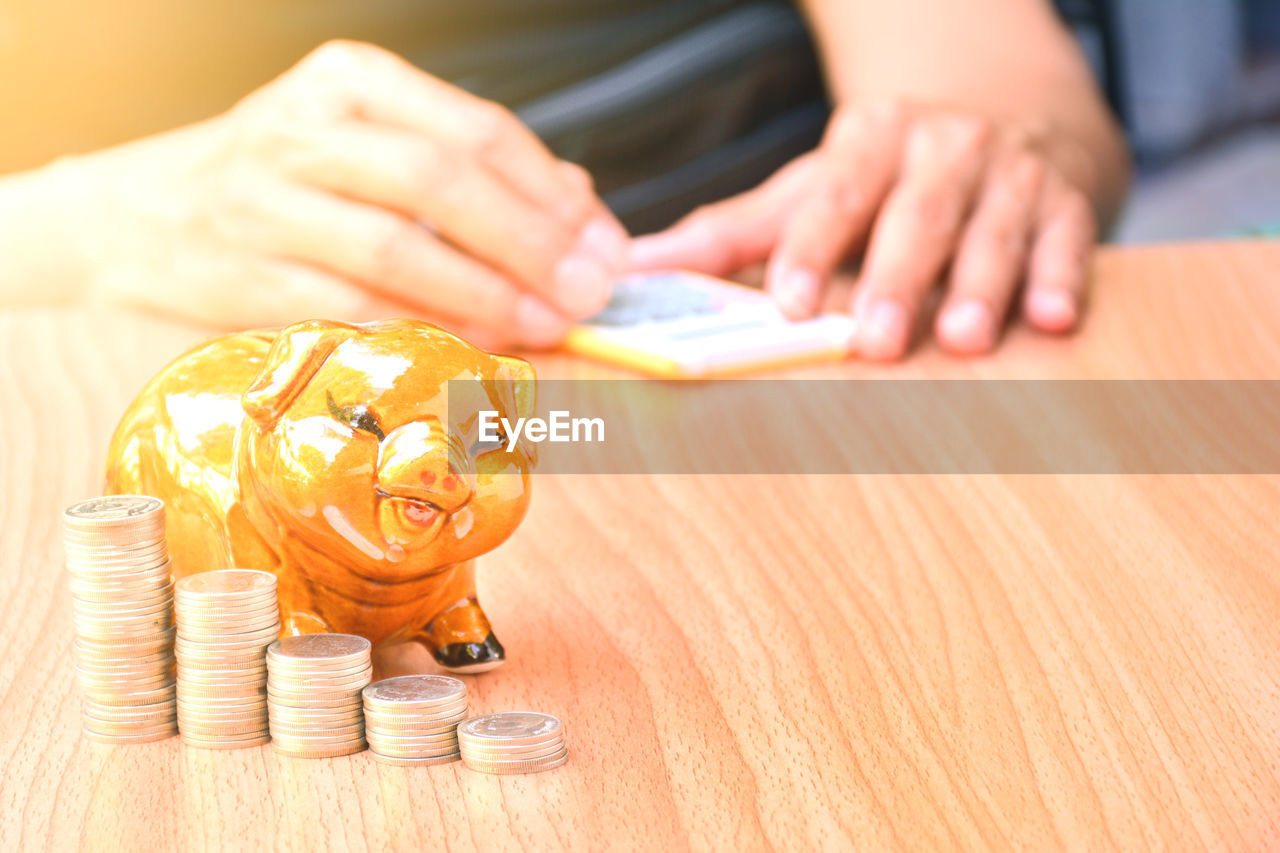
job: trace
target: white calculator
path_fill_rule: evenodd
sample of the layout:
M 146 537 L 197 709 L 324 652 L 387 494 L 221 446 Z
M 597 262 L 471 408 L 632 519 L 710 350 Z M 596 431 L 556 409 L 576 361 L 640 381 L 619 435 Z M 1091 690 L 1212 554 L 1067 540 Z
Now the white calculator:
M 749 287 L 697 273 L 666 271 L 628 275 L 616 283 L 610 302 L 602 312 L 572 329 L 566 341 L 567 350 L 662 378 L 699 378 L 751 372 L 806 362 L 843 359 L 848 355 L 854 334 L 854 321 L 846 315 L 826 314 L 804 321 L 788 321 L 768 294 Z

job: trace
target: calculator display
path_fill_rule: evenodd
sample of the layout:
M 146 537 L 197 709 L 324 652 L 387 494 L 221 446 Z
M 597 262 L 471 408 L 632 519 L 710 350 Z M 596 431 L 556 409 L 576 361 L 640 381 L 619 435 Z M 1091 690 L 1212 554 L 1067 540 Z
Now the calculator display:
M 607 308 L 572 331 L 566 345 L 572 351 L 658 376 L 691 378 L 763 370 L 785 364 L 846 357 L 853 330 L 853 320 L 843 315 L 823 315 L 807 321 L 790 322 L 764 292 L 699 274 L 683 272 L 660 272 L 629 275 L 617 282 Z

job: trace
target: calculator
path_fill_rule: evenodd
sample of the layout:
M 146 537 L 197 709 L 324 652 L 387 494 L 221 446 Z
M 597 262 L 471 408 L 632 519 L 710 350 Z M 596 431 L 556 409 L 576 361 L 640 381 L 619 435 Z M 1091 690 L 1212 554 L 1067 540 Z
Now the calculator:
M 786 319 L 771 297 L 760 290 L 697 273 L 678 271 L 634 273 L 616 282 L 610 302 L 601 313 L 571 329 L 565 346 L 571 352 L 662 378 L 702 378 L 759 371 L 793 364 L 846 358 L 855 332 L 852 317 L 827 313 L 802 322 Z

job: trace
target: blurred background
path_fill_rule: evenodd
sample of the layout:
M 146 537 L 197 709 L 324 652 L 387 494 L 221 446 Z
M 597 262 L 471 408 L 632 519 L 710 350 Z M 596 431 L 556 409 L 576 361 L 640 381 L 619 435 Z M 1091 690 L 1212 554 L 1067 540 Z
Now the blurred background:
M 536 0 L 222 0 L 215 2 L 144 0 L 0 0 L 0 174 L 36 166 L 64 154 L 88 151 L 212 116 L 288 67 L 317 44 L 334 36 L 367 40 L 396 51 L 433 73 L 513 107 L 559 154 L 591 168 L 606 198 L 634 231 L 662 227 L 694 203 L 749 187 L 816 141 L 825 117 L 818 71 L 802 24 L 790 4 L 776 0 Z M 1171 241 L 1251 234 L 1280 234 L 1280 0 L 1059 0 L 1056 4 L 1093 64 L 1100 85 L 1127 129 L 1140 169 L 1131 202 L 1112 239 L 1123 242 Z M 726 125 L 751 131 L 730 147 L 715 142 Z M 697 66 L 699 87 L 686 85 L 692 67 Z

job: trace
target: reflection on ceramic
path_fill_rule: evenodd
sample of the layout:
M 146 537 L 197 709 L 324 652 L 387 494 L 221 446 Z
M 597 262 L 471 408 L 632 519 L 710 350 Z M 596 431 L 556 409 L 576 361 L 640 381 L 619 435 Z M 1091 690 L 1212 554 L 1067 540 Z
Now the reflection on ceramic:
M 232 566 L 271 570 L 278 576 L 283 633 L 351 632 L 381 644 L 415 639 L 426 644 L 441 664 L 453 670 L 476 671 L 498 665 L 505 656 L 476 597 L 474 558 L 496 547 L 514 532 L 527 510 L 533 451 L 523 440 L 509 453 L 503 442 L 479 443 L 477 411 L 494 410 L 511 419 L 533 414 L 534 372 L 524 360 L 488 354 L 429 324 L 400 320 L 357 326 L 322 321 L 214 338 L 180 357 L 154 378 L 127 410 L 113 438 L 108 457 L 108 491 L 156 495 L 165 500 L 174 577 Z

